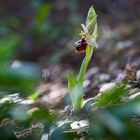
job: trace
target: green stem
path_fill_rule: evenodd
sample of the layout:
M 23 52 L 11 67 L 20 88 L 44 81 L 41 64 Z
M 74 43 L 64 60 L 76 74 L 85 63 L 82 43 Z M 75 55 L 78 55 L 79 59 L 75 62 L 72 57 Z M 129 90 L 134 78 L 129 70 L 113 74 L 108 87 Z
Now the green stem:
M 86 71 L 91 58 L 93 53 L 93 47 L 91 46 L 87 46 L 86 53 L 86 55 L 84 59 L 83 60 L 80 70 L 78 77 L 78 80 L 81 85 L 83 85 L 83 83 Z

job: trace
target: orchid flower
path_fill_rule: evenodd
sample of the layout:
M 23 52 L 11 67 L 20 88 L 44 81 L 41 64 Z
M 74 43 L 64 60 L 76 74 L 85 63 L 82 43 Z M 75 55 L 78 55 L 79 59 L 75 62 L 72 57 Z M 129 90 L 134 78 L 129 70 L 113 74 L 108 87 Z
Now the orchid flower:
M 85 52 L 85 56 L 81 65 L 80 70 L 78 76 L 76 76 L 72 73 L 70 72 L 68 75 L 68 88 L 70 95 L 74 111 L 78 111 L 82 108 L 83 104 L 83 84 L 85 75 L 87 68 L 92 56 L 94 48 L 97 48 L 98 46 L 96 42 L 98 32 L 97 27 L 97 20 L 96 18 L 97 16 L 93 7 L 91 7 L 88 12 L 86 20 L 86 25 L 82 24 L 81 23 L 82 30 L 80 34 L 81 40 L 78 41 L 74 44 L 76 45 L 75 50 L 77 52 Z
M 81 26 L 83 30 L 82 32 L 81 30 L 80 36 L 85 39 L 88 45 L 93 47 L 98 48 L 98 44 L 94 41 L 95 36 L 94 35 L 90 35 L 88 30 L 86 26 L 83 24 L 81 24 Z

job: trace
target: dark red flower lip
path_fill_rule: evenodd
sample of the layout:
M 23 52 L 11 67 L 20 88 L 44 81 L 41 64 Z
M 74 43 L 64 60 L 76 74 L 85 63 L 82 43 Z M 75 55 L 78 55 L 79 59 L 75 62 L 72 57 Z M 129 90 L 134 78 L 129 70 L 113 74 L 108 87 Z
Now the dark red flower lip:
M 82 39 L 76 42 L 75 45 L 76 45 L 75 48 L 75 52 L 76 52 L 80 53 L 85 51 L 87 46 L 86 40 L 83 38 Z

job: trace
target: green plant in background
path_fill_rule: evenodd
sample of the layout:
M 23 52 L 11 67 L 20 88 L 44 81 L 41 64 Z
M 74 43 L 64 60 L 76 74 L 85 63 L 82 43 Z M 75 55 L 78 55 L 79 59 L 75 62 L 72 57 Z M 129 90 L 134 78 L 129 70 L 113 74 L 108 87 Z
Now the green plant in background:
M 1 30 L 1 35 L 2 33 L 0 40 L 0 96 L 7 93 L 18 93 L 16 92 L 25 93 L 23 94 L 28 93 L 34 91 L 35 84 L 36 82 L 39 78 L 39 69 L 37 65 L 27 62 L 22 62 L 17 60 L 13 61 L 17 47 L 20 45 L 22 39 L 21 38 L 19 34 L 7 29 L 7 31 L 2 25 Z
M 81 109 L 83 101 L 83 83 L 85 74 L 89 63 L 93 53 L 94 48 L 97 47 L 96 41 L 97 37 L 97 16 L 95 11 L 93 7 L 91 7 L 88 12 L 86 20 L 86 25 L 82 24 L 81 25 L 83 29 L 83 31 L 81 31 L 80 35 L 82 39 L 76 43 L 76 51 L 80 52 L 81 51 L 86 50 L 85 57 L 83 60 L 78 77 L 76 77 L 73 73 L 69 73 L 68 76 L 68 88 L 70 95 L 74 111 L 77 111 Z

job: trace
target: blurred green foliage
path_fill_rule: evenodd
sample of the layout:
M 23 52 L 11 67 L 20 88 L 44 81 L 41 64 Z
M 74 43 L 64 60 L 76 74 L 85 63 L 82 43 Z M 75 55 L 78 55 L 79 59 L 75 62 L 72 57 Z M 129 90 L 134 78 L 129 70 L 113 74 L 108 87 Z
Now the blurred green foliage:
M 0 61 L 1 63 L 5 63 L 6 61 L 11 60 L 12 57 L 15 51 L 16 47 L 20 41 L 20 40 L 19 36 L 10 34 L 11 35 L 6 36 L 5 34 L 5 37 L 1 38 L 0 43 L 0 55 L 1 53 L 0 57 Z
M 10 1 L 10 0 L 6 1 L 2 0 L 0 3 L 1 3 L 1 13 L 0 26 L 1 32 L 0 30 L 0 35 L 3 38 L 3 32 L 5 32 L 4 34 L 6 38 L 4 36 L 4 41 L 10 34 L 10 37 L 18 37 L 17 39 L 13 39 L 12 41 L 16 41 L 17 40 L 19 44 L 16 50 L 15 57 L 19 59 L 33 61 L 40 61 L 41 58 L 45 56 L 49 64 L 49 60 L 55 60 L 54 50 L 59 52 L 63 52 L 63 48 L 69 40 L 70 40 L 74 37 L 72 32 L 70 32 L 70 28 L 75 28 L 80 22 L 80 16 L 77 12 L 76 9 L 77 1 L 64 2 L 36 0 L 35 2 L 33 1 L 23 1 L 23 0 L 14 2 L 14 0 Z M 59 55 L 57 60 L 56 61 L 61 59 L 62 57 L 66 55 L 65 52 L 65 48 L 64 51 L 63 55 Z

